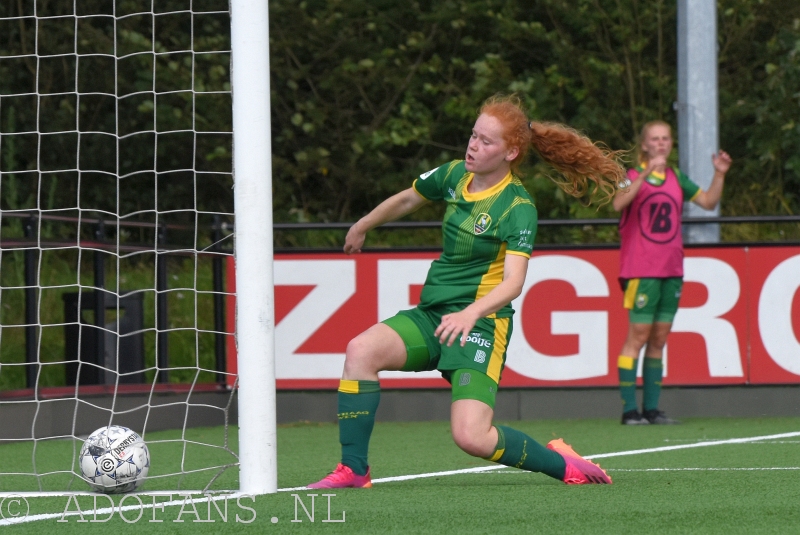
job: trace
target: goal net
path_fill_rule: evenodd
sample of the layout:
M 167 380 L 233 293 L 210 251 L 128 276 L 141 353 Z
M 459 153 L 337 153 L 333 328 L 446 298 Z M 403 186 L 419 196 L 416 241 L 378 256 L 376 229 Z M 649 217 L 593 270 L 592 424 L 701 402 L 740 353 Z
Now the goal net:
M 81 478 L 77 457 L 86 436 L 103 425 L 125 425 L 143 436 L 151 452 L 151 467 L 143 490 L 219 490 L 240 488 L 238 436 L 231 425 L 237 410 L 235 377 L 226 371 L 225 350 L 233 341 L 232 295 L 225 286 L 224 265 L 233 251 L 234 194 L 232 168 L 231 15 L 227 0 L 0 0 L 0 422 L 0 492 L 70 492 L 91 490 Z

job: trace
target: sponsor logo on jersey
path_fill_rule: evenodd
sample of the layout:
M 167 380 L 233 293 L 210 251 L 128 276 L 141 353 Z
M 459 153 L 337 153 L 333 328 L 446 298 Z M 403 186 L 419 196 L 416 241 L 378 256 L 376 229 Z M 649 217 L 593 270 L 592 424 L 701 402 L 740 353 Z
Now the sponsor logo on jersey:
M 486 359 L 486 353 L 482 350 L 477 350 L 475 355 L 474 360 L 477 363 L 484 363 Z
M 646 306 L 647 302 L 648 302 L 648 298 L 646 294 L 638 294 L 636 298 L 636 307 L 640 309 Z
M 525 249 L 532 249 L 532 244 L 528 241 L 532 236 L 532 231 L 529 229 L 523 229 L 519 231 L 519 238 L 518 247 Z
M 647 197 L 638 208 L 640 230 L 644 238 L 655 243 L 668 243 L 677 237 L 680 229 L 680 209 L 676 200 L 662 192 L 656 192 Z
M 419 177 L 421 180 L 425 180 L 427 178 L 432 174 L 438 169 L 438 167 L 431 170 L 420 175 Z
M 489 340 L 483 339 L 480 332 L 473 332 L 467 337 L 466 342 L 469 343 L 474 343 L 480 347 L 489 348 L 491 347 L 491 343 Z
M 491 226 L 492 220 L 490 215 L 486 213 L 482 213 L 477 216 L 474 226 L 474 231 L 475 235 L 479 235 L 485 232 Z
M 469 384 L 470 383 L 471 375 L 470 373 L 465 372 L 460 376 L 459 381 L 459 386 L 465 386 Z
M 448 193 L 450 194 L 451 198 L 455 200 L 457 196 L 456 197 L 456 193 L 452 188 L 448 188 Z

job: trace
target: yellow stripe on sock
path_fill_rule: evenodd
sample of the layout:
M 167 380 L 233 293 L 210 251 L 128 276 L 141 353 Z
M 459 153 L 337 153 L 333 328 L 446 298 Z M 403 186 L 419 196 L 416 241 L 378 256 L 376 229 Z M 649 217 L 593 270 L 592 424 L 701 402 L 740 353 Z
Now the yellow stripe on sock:
M 355 394 L 359 394 L 359 381 L 355 380 L 346 380 L 342 379 L 339 386 L 338 391 L 344 393 Z
M 636 359 L 626 356 L 619 355 L 618 360 L 618 368 L 629 370 L 633 370 L 636 364 Z
M 640 281 L 640 279 L 629 279 L 624 295 L 624 308 L 629 309 L 633 309 Z
M 496 451 L 491 457 L 486 460 L 488 460 L 492 462 L 497 462 L 502 456 L 504 454 L 505 448 Z

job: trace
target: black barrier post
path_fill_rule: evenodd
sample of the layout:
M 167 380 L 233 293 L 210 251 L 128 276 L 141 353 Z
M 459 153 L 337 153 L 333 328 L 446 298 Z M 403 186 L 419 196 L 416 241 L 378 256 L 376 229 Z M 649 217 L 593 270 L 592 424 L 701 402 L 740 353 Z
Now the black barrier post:
M 25 249 L 24 256 L 25 287 L 25 311 L 26 369 L 26 388 L 34 388 L 36 384 L 37 372 L 37 343 L 38 307 L 36 287 L 37 283 L 36 270 L 37 258 L 37 251 L 30 245 Z M 24 236 L 30 240 L 35 237 L 36 217 L 32 215 L 24 222 Z
M 221 248 L 219 244 L 222 239 L 221 218 L 217 213 L 214 217 L 212 243 L 214 244 L 212 250 L 214 253 L 212 262 L 213 268 L 214 316 L 215 340 L 215 351 L 217 375 L 217 382 L 223 384 L 227 381 L 224 373 L 226 365 L 225 344 L 225 303 L 223 273 L 223 263 L 224 259 L 221 253 Z
M 168 329 L 167 310 L 168 306 L 167 293 L 168 280 L 167 279 L 167 259 L 166 252 L 158 252 L 158 248 L 166 248 L 166 225 L 163 224 L 158 227 L 157 240 L 156 265 L 156 285 L 157 295 L 156 299 L 157 335 L 157 364 L 159 369 L 158 382 L 163 383 L 168 383 L 169 379 L 168 368 L 169 364 L 168 353 Z
M 100 366 L 105 366 L 105 294 L 105 254 L 101 249 L 105 234 L 104 221 L 100 218 L 95 227 L 95 239 L 98 242 L 94 252 L 94 284 L 95 288 L 94 303 L 94 311 L 96 331 L 95 334 L 95 363 Z

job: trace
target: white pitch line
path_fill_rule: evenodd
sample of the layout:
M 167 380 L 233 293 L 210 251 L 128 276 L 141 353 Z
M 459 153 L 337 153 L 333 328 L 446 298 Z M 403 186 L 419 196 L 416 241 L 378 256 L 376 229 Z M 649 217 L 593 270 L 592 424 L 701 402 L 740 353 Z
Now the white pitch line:
M 800 470 L 800 467 L 736 467 L 720 468 L 698 467 L 684 467 L 682 468 L 656 468 L 624 469 L 619 468 L 609 469 L 604 469 L 608 472 L 660 472 L 683 471 L 795 471 Z M 522 474 L 523 475 L 529 473 L 521 470 L 512 469 L 493 472 L 498 475 Z
M 657 468 L 635 469 L 607 469 L 607 471 L 620 472 L 659 472 L 682 471 L 786 471 L 784 470 L 793 471 L 800 470 L 800 467 L 751 467 L 747 468 L 739 467 L 719 468 L 685 467 L 683 468 Z
M 419 479 L 472 473 L 484 472 L 502 469 L 507 467 L 503 465 L 492 465 L 486 466 L 446 471 L 398 476 L 373 479 L 371 483 L 381 483 Z M 294 491 L 303 490 L 308 490 L 308 487 L 293 487 L 289 488 L 278 489 L 278 492 Z
M 694 443 L 624 451 L 583 456 L 587 459 L 594 459 L 662 452 L 683 449 L 733 444 L 738 444 L 785 438 L 800 436 L 800 431 L 794 432 L 753 437 L 725 439 L 706 441 Z M 417 474 L 374 479 L 372 483 L 379 483 L 410 480 L 426 478 L 484 472 L 508 468 L 503 465 L 492 465 L 465 469 L 439 472 Z M 292 487 L 294 488 L 279 489 L 279 492 L 304 490 L 308 487 Z
M 676 450 L 730 444 L 738 444 L 768 440 L 779 439 L 800 436 L 800 431 L 794 432 L 754 437 L 729 439 L 706 441 L 696 443 L 675 445 L 644 449 L 632 450 L 602 454 L 597 454 L 583 457 L 587 459 L 594 459 L 615 457 Z

